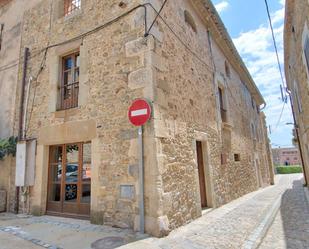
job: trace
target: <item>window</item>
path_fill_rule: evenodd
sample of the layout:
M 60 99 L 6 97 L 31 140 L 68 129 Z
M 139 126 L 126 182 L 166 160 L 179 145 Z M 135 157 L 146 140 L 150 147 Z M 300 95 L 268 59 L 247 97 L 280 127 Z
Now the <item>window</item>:
M 255 127 L 253 123 L 251 123 L 251 130 L 252 138 L 255 139 L 256 139 L 256 134 Z
M 78 106 L 79 81 L 79 71 L 80 59 L 79 52 L 78 52 L 71 54 L 62 58 L 62 78 L 60 90 L 61 100 L 61 104 L 60 109 L 66 109 L 73 108 Z
M 223 165 L 227 163 L 227 154 L 225 153 L 221 153 L 221 165 Z
M 3 22 L 1 25 L 0 23 L 0 50 L 1 52 L 2 38 L 4 26 Z
M 197 28 L 193 18 L 191 14 L 186 10 L 184 12 L 184 16 L 186 24 L 190 26 L 196 34 L 197 31 Z
M 220 110 L 221 118 L 222 122 L 227 122 L 227 111 L 225 107 L 224 97 L 223 93 L 224 94 L 223 90 L 219 87 L 218 90 L 219 96 L 219 100 Z
M 230 69 L 228 64 L 226 60 L 225 63 L 225 73 L 228 78 L 230 78 L 231 74 L 230 76 Z
M 304 51 L 305 56 L 307 65 L 308 72 L 309 70 L 309 38 L 307 37 L 305 42 Z
M 253 97 L 251 97 L 251 100 L 252 108 L 255 109 L 255 103 Z
M 64 15 L 67 16 L 71 14 L 75 11 L 81 9 L 81 0 L 64 0 Z
M 234 156 L 234 161 L 237 161 L 235 162 L 240 161 L 240 154 L 235 153 Z

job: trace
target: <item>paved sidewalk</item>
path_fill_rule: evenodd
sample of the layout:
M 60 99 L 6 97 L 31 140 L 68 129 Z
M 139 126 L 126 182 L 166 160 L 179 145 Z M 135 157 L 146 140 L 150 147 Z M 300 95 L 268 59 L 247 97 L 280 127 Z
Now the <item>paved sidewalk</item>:
M 249 249 L 254 248 L 259 245 L 266 232 L 270 228 L 260 247 L 264 249 L 300 248 L 308 248 L 309 234 L 309 212 L 302 186 L 302 175 L 299 174 L 276 176 L 276 185 L 268 187 L 246 195 L 222 207 L 208 211 L 200 218 L 174 231 L 168 236 L 164 238 L 147 238 L 128 229 L 119 229 L 106 226 L 93 225 L 86 221 L 49 216 L 35 217 L 19 217 L 12 214 L 0 214 L 0 249 L 13 249 L 17 248 L 34 249 L 45 248 L 54 249 L 58 248 L 69 249 L 111 249 L 121 246 L 122 249 L 207 249 L 218 248 Z M 281 204 L 281 211 L 277 212 Z M 271 224 L 275 216 L 275 223 Z
M 266 235 L 262 243 L 259 248 L 262 249 L 286 248 L 289 249 L 309 249 L 309 207 L 307 203 L 309 196 L 306 198 L 304 189 L 302 185 L 302 181 L 298 180 L 293 182 L 292 186 L 283 194 L 279 212 L 277 214 L 274 221 Z
M 136 233 L 129 229 L 114 228 L 109 226 L 96 225 L 90 224 L 90 221 L 57 217 L 50 216 L 32 217 L 18 216 L 8 213 L 2 213 L 0 216 L 0 249 L 16 249 L 14 248 L 33 249 L 45 248 L 52 249 L 112 249 L 135 241 L 139 239 L 143 239 L 148 236 Z
M 120 248 L 123 249 L 198 249 L 205 249 L 220 248 L 224 249 L 233 248 L 255 248 L 259 243 L 268 228 L 280 205 L 281 195 L 288 191 L 294 181 L 301 185 L 302 178 L 301 174 L 288 175 L 277 176 L 277 182 L 275 186 L 271 186 L 249 194 L 209 213 L 185 226 L 174 231 L 168 237 L 161 239 L 155 239 L 151 238 L 126 245 Z M 279 249 L 280 247 L 273 246 L 268 248 Z M 290 220 L 292 220 L 296 217 L 292 216 Z M 298 191 L 302 191 L 300 186 Z M 300 207 L 297 212 L 301 212 Z M 309 239 L 309 234 L 306 235 Z

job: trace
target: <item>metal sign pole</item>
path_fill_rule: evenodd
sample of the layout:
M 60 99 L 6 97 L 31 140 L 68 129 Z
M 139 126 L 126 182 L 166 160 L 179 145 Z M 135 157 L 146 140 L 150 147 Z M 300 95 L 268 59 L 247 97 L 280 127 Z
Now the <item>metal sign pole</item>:
M 139 191 L 140 195 L 139 202 L 140 228 L 140 232 L 143 233 L 144 233 L 144 189 L 144 169 L 143 150 L 143 126 L 139 126 L 138 130 L 138 134 L 139 154 Z

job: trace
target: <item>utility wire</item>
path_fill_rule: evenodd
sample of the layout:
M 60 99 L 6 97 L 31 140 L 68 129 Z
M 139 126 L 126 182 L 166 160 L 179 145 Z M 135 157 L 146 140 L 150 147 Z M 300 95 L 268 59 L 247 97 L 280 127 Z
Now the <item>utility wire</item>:
M 283 75 L 282 70 L 278 53 L 277 45 L 274 33 L 272 22 L 271 18 L 268 4 L 267 0 L 263 0 L 265 1 L 266 9 L 269 21 L 271 31 L 272 35 L 273 42 L 275 50 L 278 66 L 283 87 L 284 87 L 286 91 L 286 87 L 288 86 L 286 86 Z M 286 93 L 285 96 L 286 98 Z
M 283 113 L 285 106 L 286 103 L 284 101 L 283 103 L 280 115 L 277 122 L 274 130 L 273 133 L 276 131 L 280 124 Z
M 279 118 L 276 124 L 274 132 L 276 131 L 280 123 L 283 113 L 287 98 L 286 92 L 287 90 L 287 86 L 284 80 L 283 74 L 279 57 L 277 45 L 274 33 L 272 22 L 271 18 L 268 4 L 267 0 L 264 0 L 266 8 L 268 18 L 270 26 L 272 37 L 274 47 L 276 55 L 278 67 L 282 83 L 283 88 L 284 86 L 285 91 L 282 108 Z
M 34 78 L 35 81 L 43 70 L 47 55 L 48 49 L 66 44 L 76 40 L 81 39 L 102 29 L 110 25 L 131 13 L 135 10 L 141 7 L 145 9 L 145 37 L 150 31 L 158 17 L 160 18 L 165 25 L 183 46 L 203 64 L 204 64 L 209 71 L 212 71 L 213 69 L 209 64 L 199 57 L 197 53 L 192 50 L 189 45 L 187 45 L 173 29 L 167 21 L 162 17 L 160 13 L 163 9 L 167 1 L 165 1 L 158 12 L 151 3 L 142 4 L 135 7 L 115 18 L 93 29 L 79 35 L 68 40 L 50 45 L 36 52 L 38 53 L 29 57 L 32 58 L 44 52 L 44 54 L 39 70 L 37 74 Z M 146 6 L 150 6 L 154 10 L 157 15 L 152 23 L 148 29 L 147 22 L 147 10 Z M 229 91 L 235 105 L 235 107 L 238 107 L 238 104 L 233 95 L 230 88 Z M 29 120 L 30 122 L 33 107 L 34 103 L 35 93 L 34 95 Z M 246 118 L 246 116 L 239 112 L 242 116 Z M 235 109 L 238 110 L 238 108 Z M 0 70 L 1 72 L 1 67 Z
M 160 15 L 160 14 L 162 11 L 164 7 L 167 2 L 167 0 L 165 0 L 162 5 L 159 11 L 151 24 L 148 30 L 146 31 L 145 36 L 146 38 L 149 34 L 149 33 L 151 30 L 157 19 Z

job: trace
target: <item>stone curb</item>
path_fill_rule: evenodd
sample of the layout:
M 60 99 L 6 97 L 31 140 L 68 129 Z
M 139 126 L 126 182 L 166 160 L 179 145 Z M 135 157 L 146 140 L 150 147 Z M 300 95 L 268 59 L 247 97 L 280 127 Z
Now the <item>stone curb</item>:
M 304 186 L 304 190 L 305 196 L 308 206 L 309 209 L 309 190 L 307 186 Z
M 280 193 L 280 195 L 273 204 L 267 213 L 262 221 L 254 230 L 249 236 L 247 240 L 245 242 L 242 247 L 242 249 L 254 249 L 258 248 L 263 239 L 274 220 L 280 208 L 281 200 L 282 196 Z

